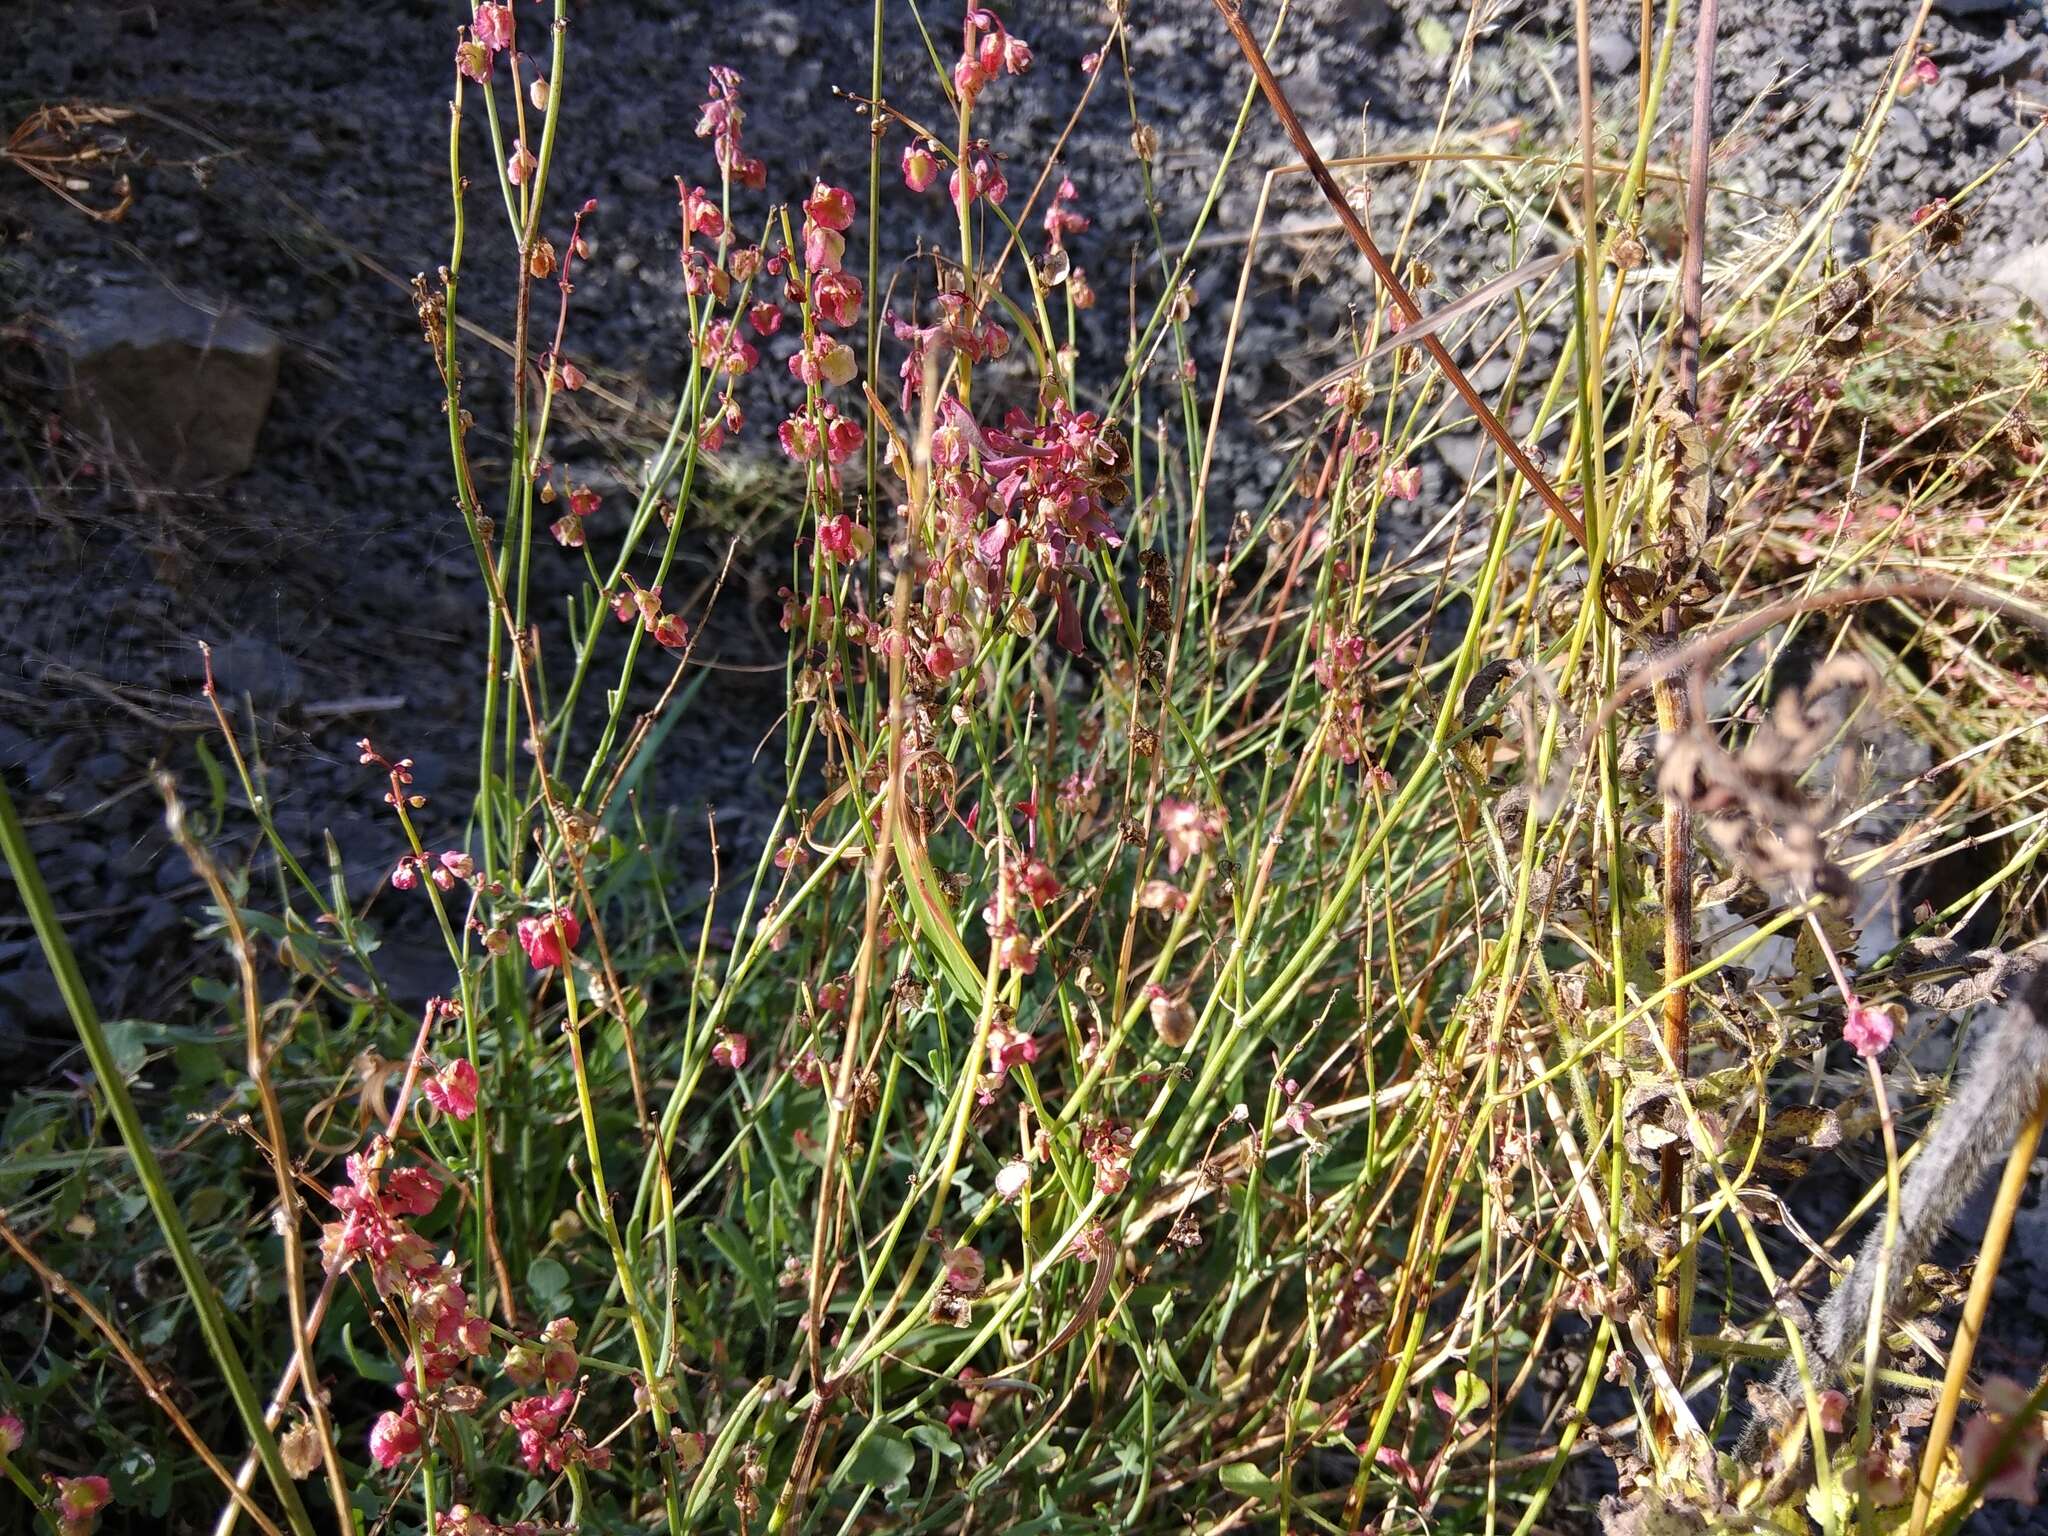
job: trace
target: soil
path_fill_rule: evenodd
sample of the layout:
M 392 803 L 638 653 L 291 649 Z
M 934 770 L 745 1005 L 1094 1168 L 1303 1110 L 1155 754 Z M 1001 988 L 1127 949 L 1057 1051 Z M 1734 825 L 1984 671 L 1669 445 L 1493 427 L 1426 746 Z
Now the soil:
M 452 39 L 468 3 L 19 0 L 9 8 L 8 124 L 48 101 L 142 109 L 119 129 L 147 152 L 125 220 L 97 223 L 0 164 L 0 290 L 14 319 L 0 331 L 0 474 L 13 556 L 0 573 L 0 759 L 104 1013 L 161 1012 L 194 973 L 195 879 L 166 845 L 151 764 L 206 799 L 198 641 L 211 641 L 222 687 L 252 705 L 285 835 L 311 854 L 331 829 L 358 899 L 377 888 L 400 846 L 354 740 L 405 753 L 452 831 L 466 802 L 485 625 L 470 547 L 450 500 L 438 382 L 403 281 L 448 257 L 447 117 Z M 834 87 L 865 91 L 871 9 L 849 0 L 767 5 L 573 3 L 558 206 L 598 199 L 565 349 L 634 409 L 586 401 L 556 440 L 556 459 L 619 503 L 683 373 L 673 176 L 712 180 L 708 147 L 691 133 L 709 65 L 729 64 L 747 77 L 748 146 L 768 160 L 773 194 L 796 199 L 817 175 L 866 191 L 867 129 Z M 99 454 L 57 391 L 63 337 L 103 289 L 161 286 L 255 318 L 285 342 L 280 383 L 248 472 L 197 492 L 149 484 Z M 1874 91 L 1909 9 L 1887 0 L 1728 0 L 1722 7 L 1716 181 L 1753 195 L 1727 199 L 1729 242 L 1768 240 L 1827 178 Z M 1944 0 L 1924 36 L 1942 78 L 1901 105 L 1885 129 L 1863 195 L 1835 232 L 1844 250 L 1966 184 L 2022 138 L 2018 102 L 2048 98 L 2048 39 L 2036 4 Z M 778 567 L 771 540 L 755 539 L 711 615 L 701 655 L 721 666 L 670 740 L 647 794 L 692 829 L 715 807 L 728 860 L 751 860 L 780 801 Z M 1327 154 L 1414 147 L 1433 131 L 1462 11 L 1403 0 L 1303 0 L 1271 54 L 1284 86 Z M 1303 180 L 1281 180 L 1254 261 L 1233 401 L 1282 401 L 1337 361 L 1371 289 Z M 1132 0 L 1128 44 L 1139 116 L 1156 130 L 1158 218 L 1177 248 L 1235 119 L 1249 76 L 1206 0 Z M 1146 304 L 1161 280 L 1119 72 L 1112 63 L 1062 155 L 1093 226 L 1070 243 L 1102 299 L 1081 339 L 1081 377 L 1116 370 L 1130 288 Z M 1058 139 L 1110 22 L 1100 2 L 1000 6 L 1037 53 L 1031 73 L 990 90 L 983 115 L 1021 193 Z M 1569 0 L 1501 5 L 1475 57 L 1456 123 L 1468 132 L 1556 122 L 1572 103 Z M 1263 172 L 1293 157 L 1262 105 L 1199 249 L 1188 345 L 1205 378 L 1216 368 Z M 46 1072 L 70 1034 L 12 890 L 0 892 L 0 1076 Z M 1465 177 L 1443 175 L 1418 210 L 1417 238 L 1444 301 L 1504 267 L 1504 215 Z M 1957 292 L 2048 237 L 2039 141 L 1983 197 L 1945 277 Z M 1215 506 L 1255 506 L 1281 482 L 1294 418 L 1233 410 L 1217 458 Z M 772 511 L 778 474 L 771 447 L 783 347 L 750 383 L 748 434 L 725 454 L 729 500 Z M 489 326 L 507 323 L 502 235 L 474 123 L 466 313 Z M 1637 5 L 1600 0 L 1594 37 L 1603 124 L 1632 132 Z M 881 223 L 897 308 L 912 304 L 918 239 L 947 239 L 936 197 L 918 201 L 888 174 Z M 939 97 L 909 11 L 891 6 L 886 58 L 904 112 L 932 114 Z M 1425 470 L 1424 517 L 1454 499 L 1479 443 L 1454 431 Z M 438 987 L 438 939 L 386 932 L 401 992 Z M 704 591 L 738 515 L 718 508 L 685 540 L 688 582 Z M 1374 174 L 1372 219 L 1391 238 L 1414 183 L 1393 170 Z M 2017 1257 L 2019 1295 L 2048 1297 L 2048 1240 L 2035 1233 Z M 505 387 L 477 348 L 471 404 L 488 429 Z M 2011 1351 L 2039 1364 L 2044 1320 L 2020 1306 Z M 535 552 L 545 595 L 577 577 L 551 544 Z M 1691 63 L 1680 55 L 1665 112 L 1679 120 Z M 230 803 L 221 832 L 232 857 L 251 831 Z M 542 47 L 540 8 L 520 5 L 521 42 Z M 702 879 L 702 836 L 688 835 L 683 879 Z

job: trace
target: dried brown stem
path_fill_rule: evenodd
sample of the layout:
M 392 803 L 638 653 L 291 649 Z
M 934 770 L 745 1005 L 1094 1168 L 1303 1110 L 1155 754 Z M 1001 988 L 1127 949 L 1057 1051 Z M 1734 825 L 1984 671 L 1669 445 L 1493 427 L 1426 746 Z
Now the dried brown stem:
M 1218 11 L 1251 66 L 1260 87 L 1296 151 L 1343 226 L 1406 321 L 1420 321 L 1424 314 L 1362 223 L 1310 139 L 1233 0 L 1214 0 Z M 1493 412 L 1435 334 L 1424 333 L 1419 341 L 1490 438 L 1537 495 L 1584 549 L 1588 540 L 1582 523 L 1558 491 L 1540 471 Z
M 1697 377 L 1703 301 L 1706 202 L 1713 127 L 1713 89 L 1719 0 L 1701 0 L 1695 39 L 1695 71 L 1686 191 L 1686 228 L 1680 275 L 1680 326 L 1675 368 L 1679 412 L 1689 421 L 1697 423 Z M 1689 1055 L 1691 989 L 1677 981 L 1693 969 L 1692 816 L 1683 798 L 1667 795 L 1662 811 L 1661 894 L 1664 906 L 1664 968 L 1669 989 L 1663 1007 L 1662 1027 L 1667 1056 L 1683 1076 Z M 1676 1270 L 1661 1277 L 1655 1293 L 1656 1339 L 1663 1361 L 1675 1379 L 1683 1379 L 1690 1298 L 1690 1252 Z M 1674 1140 L 1660 1152 L 1659 1209 L 1663 1223 L 1677 1225 L 1688 1205 L 1683 1143 Z M 1688 683 L 1683 671 L 1658 681 L 1652 688 L 1660 730 L 1673 740 L 1688 728 Z M 1683 630 L 1682 604 L 1667 607 L 1660 626 L 1667 646 L 1676 646 Z M 1668 1449 L 1675 1449 L 1675 1431 L 1660 1403 L 1654 1417 L 1658 1439 Z M 1674 509 L 1685 491 L 1681 485 L 1673 490 Z

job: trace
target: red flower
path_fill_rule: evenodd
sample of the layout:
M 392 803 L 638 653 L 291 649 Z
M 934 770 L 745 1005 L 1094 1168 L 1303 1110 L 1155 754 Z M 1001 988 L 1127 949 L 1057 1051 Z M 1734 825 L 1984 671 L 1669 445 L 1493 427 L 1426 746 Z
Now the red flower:
M 750 1047 L 747 1037 L 736 1032 L 726 1032 L 721 1034 L 711 1053 L 714 1063 L 735 1072 L 744 1066 L 748 1058 Z
M 844 513 L 822 520 L 819 532 L 819 545 L 836 563 L 847 564 L 866 555 L 872 547 L 872 538 L 866 529 Z
M 562 965 L 566 955 L 577 947 L 581 934 L 580 922 L 568 908 L 556 908 L 552 913 L 524 918 L 517 924 L 517 935 L 533 969 L 542 969 Z
M 851 192 L 845 189 L 832 187 L 819 180 L 803 206 L 808 219 L 825 228 L 842 232 L 851 226 L 855 212 L 855 205 Z

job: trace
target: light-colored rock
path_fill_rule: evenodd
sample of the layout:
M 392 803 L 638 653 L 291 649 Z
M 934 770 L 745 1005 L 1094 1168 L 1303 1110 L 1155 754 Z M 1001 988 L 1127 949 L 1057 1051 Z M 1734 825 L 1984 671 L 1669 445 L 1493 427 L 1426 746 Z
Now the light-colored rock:
M 214 314 L 155 286 L 109 288 L 61 323 L 60 344 L 70 363 L 68 407 L 81 430 L 104 441 L 144 481 L 187 488 L 227 479 L 248 469 L 278 381 L 282 347 L 277 335 L 232 308 Z

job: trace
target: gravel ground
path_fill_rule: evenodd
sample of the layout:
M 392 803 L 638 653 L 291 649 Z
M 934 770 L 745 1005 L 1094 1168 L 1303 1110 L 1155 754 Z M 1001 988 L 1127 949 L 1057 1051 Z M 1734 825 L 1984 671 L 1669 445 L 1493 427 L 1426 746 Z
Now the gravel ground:
M 198 793 L 197 639 L 213 641 L 223 685 L 253 699 L 286 832 L 304 849 L 333 829 L 359 894 L 372 889 L 398 848 L 350 744 L 363 733 L 418 759 L 420 788 L 462 805 L 484 625 L 467 544 L 447 493 L 437 383 L 406 294 L 370 264 L 406 278 L 445 259 L 447 57 L 463 4 L 15 0 L 8 122 L 47 100 L 147 108 L 124 127 L 153 152 L 122 224 L 95 224 L 0 166 L 0 293 L 18 321 L 0 329 L 1 481 L 16 538 L 0 583 L 0 756 L 106 1012 L 159 1009 L 186 977 L 192 875 L 165 851 L 148 764 L 166 762 Z M 865 127 L 832 88 L 865 89 L 870 9 L 855 3 L 746 7 L 615 1 L 572 6 L 571 111 L 555 181 L 564 203 L 597 197 L 593 258 L 579 284 L 568 350 L 633 401 L 658 409 L 681 379 L 684 320 L 674 260 L 673 175 L 709 180 L 707 148 L 691 134 L 709 65 L 727 63 L 749 78 L 747 135 L 780 196 L 800 195 L 814 174 L 865 188 Z M 201 494 L 53 473 L 80 458 L 48 358 L 107 291 L 167 283 L 205 305 L 235 305 L 283 338 L 282 376 L 250 470 Z M 1725 0 L 1716 179 L 1751 192 L 1729 239 L 1764 239 L 1831 174 L 1912 8 L 1891 0 Z M 1924 38 L 1942 78 L 1901 105 L 1886 128 L 1864 196 L 1835 233 L 1843 248 L 1964 184 L 2020 139 L 2016 99 L 2048 99 L 2048 45 L 2038 4 L 1942 0 Z M 1432 132 L 1444 93 L 1443 27 L 1462 28 L 1461 10 L 1382 0 L 1303 0 L 1272 55 L 1285 87 L 1327 153 L 1414 147 Z M 1255 264 L 1236 386 L 1240 402 L 1282 400 L 1338 358 L 1347 317 L 1371 295 L 1303 182 L 1282 181 Z M 1248 75 L 1206 0 L 1132 0 L 1128 35 L 1138 115 L 1158 131 L 1158 217 L 1177 247 L 1234 119 Z M 753 754 L 780 711 L 777 673 L 722 671 L 674 738 L 651 791 L 691 825 L 716 805 L 729 849 L 750 858 L 780 792 Z M 1111 69 L 1063 154 L 1093 227 L 1071 244 L 1104 299 L 1081 343 L 1081 376 L 1112 371 L 1122 350 L 1125 284 L 1157 285 L 1119 76 Z M 1021 186 L 1054 146 L 1109 22 L 1100 2 L 999 6 L 1037 51 L 1033 71 L 990 91 L 983 116 Z M 1499 5 L 1456 118 L 1465 129 L 1557 122 L 1572 103 L 1569 0 Z M 1214 368 L 1263 172 L 1293 157 L 1262 106 L 1212 221 L 1188 332 L 1198 364 Z M 46 1069 L 66 1028 L 17 905 L 0 893 L 0 1077 Z M 1955 290 L 2038 257 L 2048 234 L 2038 142 L 1992 190 L 1943 280 Z M 1508 254 L 1500 216 L 1466 178 L 1443 175 L 1418 215 L 1443 298 L 1488 275 Z M 776 658 L 773 556 L 743 559 L 709 629 L 705 651 L 742 668 Z M 1236 411 L 1218 456 L 1216 505 L 1257 505 L 1276 479 L 1291 422 L 1258 423 Z M 1604 116 L 1620 128 L 1633 112 L 1637 5 L 1599 0 L 1594 41 Z M 616 483 L 623 417 L 596 409 L 557 440 L 557 457 L 601 487 Z M 2048 1242 L 2034 1217 L 2018 1256 L 2015 1351 L 2040 1361 Z M 903 111 L 932 112 L 938 99 L 916 30 L 893 9 L 887 54 Z M 906 292 L 918 239 L 947 233 L 891 176 L 881 226 Z M 1478 443 L 1453 432 L 1426 473 L 1424 513 L 1453 497 Z M 505 282 L 473 259 L 464 308 L 487 323 L 508 314 Z M 435 952 L 392 934 L 402 988 L 436 985 Z M 1375 180 L 1374 222 L 1390 231 L 1412 185 L 1393 173 Z M 708 576 L 723 541 L 712 531 L 687 551 L 693 575 Z M 481 185 L 469 201 L 479 238 L 501 234 Z M 476 379 L 474 401 L 485 422 L 502 381 Z M 729 456 L 744 481 L 768 433 Z

